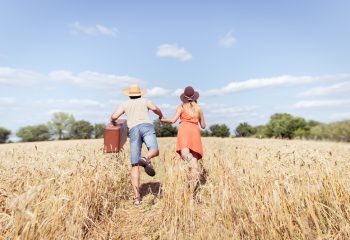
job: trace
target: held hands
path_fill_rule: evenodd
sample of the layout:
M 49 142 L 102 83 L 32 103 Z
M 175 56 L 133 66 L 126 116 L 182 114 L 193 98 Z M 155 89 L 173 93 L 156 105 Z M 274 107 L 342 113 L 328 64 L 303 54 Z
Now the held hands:
M 161 115 L 163 114 L 159 115 L 159 118 L 160 122 L 165 123 L 164 119 L 165 121 L 165 119 L 163 115 Z
M 160 118 L 160 122 L 165 123 L 169 123 L 169 121 L 168 120 L 164 118 Z

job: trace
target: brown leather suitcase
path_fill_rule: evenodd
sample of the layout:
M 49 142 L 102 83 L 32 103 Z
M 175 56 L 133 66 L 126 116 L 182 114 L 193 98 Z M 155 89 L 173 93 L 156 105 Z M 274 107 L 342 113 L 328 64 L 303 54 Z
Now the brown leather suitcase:
M 115 153 L 120 151 L 125 143 L 127 139 L 127 127 L 126 120 L 119 119 L 113 123 L 108 124 L 105 128 L 104 131 L 104 152 L 107 153 Z

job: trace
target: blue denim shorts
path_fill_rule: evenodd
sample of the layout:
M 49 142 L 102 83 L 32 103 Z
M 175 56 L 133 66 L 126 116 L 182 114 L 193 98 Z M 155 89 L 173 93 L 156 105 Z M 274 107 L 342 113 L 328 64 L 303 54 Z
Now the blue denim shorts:
M 148 123 L 143 123 L 135 126 L 131 128 L 129 132 L 130 142 L 131 160 L 131 164 L 137 164 L 141 157 L 141 153 L 142 145 L 144 142 L 148 150 L 154 149 L 158 150 L 158 146 L 154 127 L 152 124 Z

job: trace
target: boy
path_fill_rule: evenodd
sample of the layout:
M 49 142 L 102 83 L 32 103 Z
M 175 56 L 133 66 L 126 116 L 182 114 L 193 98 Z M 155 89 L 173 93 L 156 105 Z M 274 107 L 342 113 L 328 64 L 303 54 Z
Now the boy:
M 154 128 L 149 116 L 148 111 L 151 110 L 161 118 L 163 117 L 161 110 L 147 99 L 141 97 L 145 92 L 140 90 L 138 85 L 134 84 L 129 86 L 127 89 L 123 90 L 123 94 L 129 96 L 129 100 L 121 104 L 119 108 L 111 117 L 111 121 L 117 120 L 121 115 L 125 113 L 127 117 L 127 124 L 129 129 L 131 160 L 131 179 L 135 196 L 134 200 L 134 204 L 137 205 L 141 204 L 141 199 L 139 190 L 140 186 L 140 175 L 139 166 L 144 167 L 146 173 L 151 176 L 155 176 L 155 172 L 150 160 L 159 155 L 158 145 Z M 145 155 L 141 157 L 141 151 L 143 142 L 146 144 L 148 151 Z

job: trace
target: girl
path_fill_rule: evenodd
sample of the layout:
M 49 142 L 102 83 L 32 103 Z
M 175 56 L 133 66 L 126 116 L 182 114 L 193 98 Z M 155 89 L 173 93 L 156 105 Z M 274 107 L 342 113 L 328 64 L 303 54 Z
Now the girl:
M 203 130 L 206 126 L 203 113 L 200 107 L 197 103 L 199 97 L 199 93 L 195 91 L 191 86 L 187 86 L 181 95 L 180 98 L 183 103 L 178 107 L 174 116 L 170 119 L 166 119 L 162 118 L 160 122 L 167 123 L 175 123 L 180 117 L 180 122 L 178 130 L 177 140 L 176 151 L 181 157 L 189 163 L 191 177 L 192 187 L 197 184 L 200 176 L 201 171 L 198 162 L 198 160 L 202 158 L 203 154 L 202 144 L 201 140 L 200 131 L 198 124 L 198 122 Z

